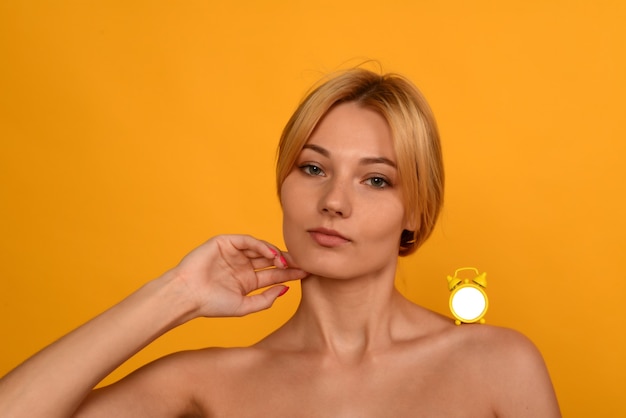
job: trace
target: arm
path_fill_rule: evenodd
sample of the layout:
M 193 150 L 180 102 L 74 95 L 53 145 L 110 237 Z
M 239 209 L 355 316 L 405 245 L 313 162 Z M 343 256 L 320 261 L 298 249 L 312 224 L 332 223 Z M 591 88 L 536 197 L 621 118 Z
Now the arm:
M 548 418 L 561 418 L 559 407 L 552 383 L 544 361 L 540 353 L 531 341 L 519 333 L 509 330 L 504 330 L 499 334 L 498 351 L 493 353 L 492 367 L 490 371 L 492 378 L 491 380 L 495 403 L 495 409 L 498 417 L 509 418 L 541 417 Z
M 66 417 L 72 415 L 98 382 L 131 356 L 162 334 L 196 317 L 240 316 L 270 307 L 284 287 L 274 286 L 255 296 L 245 296 L 255 289 L 304 277 L 305 273 L 297 269 L 288 269 L 277 250 L 263 242 L 247 236 L 221 236 L 210 240 L 187 255 L 178 266 L 147 284 L 115 306 L 41 351 L 0 380 L 0 417 Z

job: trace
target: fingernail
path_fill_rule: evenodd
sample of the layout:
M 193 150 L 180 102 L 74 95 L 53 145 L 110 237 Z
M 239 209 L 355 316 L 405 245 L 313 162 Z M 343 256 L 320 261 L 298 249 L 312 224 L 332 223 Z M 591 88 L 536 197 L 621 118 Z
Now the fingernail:
M 279 293 L 278 297 L 283 296 L 289 289 L 289 287 L 288 286 L 284 286 L 280 293 Z
M 280 260 L 284 267 L 287 268 L 288 266 L 285 258 L 281 254 L 280 259 Z
M 272 248 L 269 248 L 269 249 L 274 256 L 277 256 L 278 252 L 277 254 L 277 251 Z

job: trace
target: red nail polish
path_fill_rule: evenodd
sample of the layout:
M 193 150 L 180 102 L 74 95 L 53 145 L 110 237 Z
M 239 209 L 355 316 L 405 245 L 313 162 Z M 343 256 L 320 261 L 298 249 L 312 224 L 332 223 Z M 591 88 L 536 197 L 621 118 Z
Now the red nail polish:
M 284 267 L 287 268 L 288 266 L 285 258 L 281 254 L 280 259 L 280 260 Z
M 277 254 L 277 251 L 272 248 L 269 248 L 269 249 L 274 256 L 277 256 L 278 252 Z
M 280 293 L 279 293 L 278 297 L 283 296 L 289 289 L 289 287 L 288 286 L 284 286 Z

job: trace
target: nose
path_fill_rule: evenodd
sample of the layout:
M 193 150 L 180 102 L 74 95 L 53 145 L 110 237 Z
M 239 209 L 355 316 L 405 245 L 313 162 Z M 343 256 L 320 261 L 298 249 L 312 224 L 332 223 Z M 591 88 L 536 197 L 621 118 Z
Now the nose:
M 320 200 L 320 211 L 325 214 L 332 216 L 343 217 L 347 217 L 351 215 L 352 199 L 348 182 L 335 178 L 329 180 L 326 184 Z

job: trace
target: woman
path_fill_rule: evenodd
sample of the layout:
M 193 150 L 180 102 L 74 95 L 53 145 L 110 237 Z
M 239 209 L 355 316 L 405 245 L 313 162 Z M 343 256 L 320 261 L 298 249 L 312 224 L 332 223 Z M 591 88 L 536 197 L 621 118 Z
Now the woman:
M 288 122 L 279 145 L 277 184 L 284 215 L 284 237 L 289 253 L 249 236 L 217 236 L 188 254 L 178 266 L 149 283 L 106 312 L 34 356 L 0 381 L 0 417 L 173 417 L 560 417 L 552 386 L 542 358 L 532 344 L 517 332 L 489 326 L 455 326 L 452 321 L 411 303 L 393 288 L 398 255 L 412 254 L 430 235 L 440 210 L 443 192 L 443 172 L 438 133 L 428 105 L 412 84 L 398 75 L 379 75 L 356 68 L 333 77 L 309 94 Z M 302 301 L 294 316 L 282 327 L 251 348 L 208 349 L 174 354 L 153 362 L 111 386 L 92 391 L 92 387 L 133 354 L 170 329 L 197 317 L 240 316 L 267 308 L 289 288 L 280 283 L 303 278 Z M 248 297 L 250 291 L 269 286 L 264 292 Z

